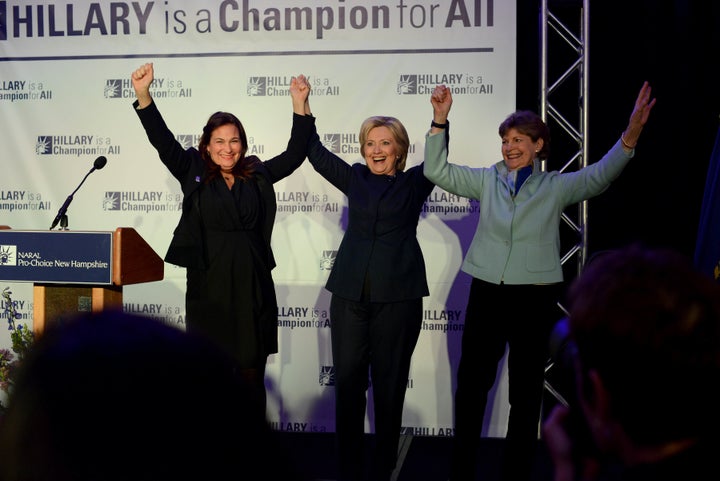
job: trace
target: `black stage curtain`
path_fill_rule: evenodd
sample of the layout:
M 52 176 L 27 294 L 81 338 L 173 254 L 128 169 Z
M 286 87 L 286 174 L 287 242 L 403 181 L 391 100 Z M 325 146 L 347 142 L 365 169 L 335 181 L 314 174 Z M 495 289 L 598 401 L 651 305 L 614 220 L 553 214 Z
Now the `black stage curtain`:
M 597 161 L 618 138 L 625 126 L 635 97 L 644 80 L 648 80 L 658 101 L 642 136 L 634 159 L 615 184 L 600 196 L 589 201 L 589 254 L 639 241 L 651 245 L 671 247 L 693 257 L 707 169 L 717 131 L 720 111 L 720 92 L 717 79 L 712 73 L 720 56 L 720 4 L 703 0 L 626 0 L 622 1 L 590 0 L 589 70 L 589 135 L 590 161 Z M 518 0 L 517 108 L 539 109 L 539 20 L 540 0 Z M 580 25 L 579 9 L 582 3 L 568 0 L 550 0 L 550 10 L 568 26 Z M 565 68 L 562 48 L 558 48 L 549 55 L 549 69 Z

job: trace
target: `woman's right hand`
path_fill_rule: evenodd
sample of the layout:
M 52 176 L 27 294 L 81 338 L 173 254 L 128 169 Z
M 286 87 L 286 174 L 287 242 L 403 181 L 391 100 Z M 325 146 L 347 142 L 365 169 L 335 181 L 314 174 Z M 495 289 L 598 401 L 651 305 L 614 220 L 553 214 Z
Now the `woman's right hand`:
M 149 89 L 154 77 L 154 72 L 153 63 L 146 63 L 134 71 L 131 75 L 132 84 L 139 104 L 138 107 L 141 109 L 146 107 L 152 103 L 152 98 Z
M 433 90 L 430 101 L 433 107 L 433 121 L 439 124 L 445 124 L 452 104 L 452 95 L 450 89 L 445 85 L 438 85 Z

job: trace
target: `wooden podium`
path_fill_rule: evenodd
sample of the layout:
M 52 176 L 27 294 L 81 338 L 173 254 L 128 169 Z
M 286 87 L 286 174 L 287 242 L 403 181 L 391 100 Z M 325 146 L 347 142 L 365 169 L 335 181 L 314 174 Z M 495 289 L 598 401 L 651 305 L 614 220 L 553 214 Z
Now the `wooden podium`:
M 0 280 L 15 282 L 33 282 L 33 332 L 40 333 L 48 322 L 83 311 L 98 312 L 107 309 L 122 309 L 122 296 L 123 286 L 160 280 L 164 278 L 164 262 L 133 228 L 121 227 L 109 232 L 41 231 L 18 231 L 0 225 L 0 246 L 4 247 L 4 253 L 0 251 Z

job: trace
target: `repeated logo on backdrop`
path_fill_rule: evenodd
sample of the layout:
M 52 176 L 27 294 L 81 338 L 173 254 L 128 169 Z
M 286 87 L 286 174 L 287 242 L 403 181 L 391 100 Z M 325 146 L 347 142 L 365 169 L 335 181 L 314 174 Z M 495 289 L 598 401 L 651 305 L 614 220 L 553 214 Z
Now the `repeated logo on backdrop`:
M 330 387 L 335 386 L 335 382 L 336 368 L 332 365 L 321 365 L 319 369 L 319 374 L 318 381 L 321 386 L 328 386 Z M 406 389 L 414 389 L 414 382 L 413 378 L 409 378 L 406 385 Z
M 423 311 L 423 315 L 422 330 L 427 331 L 433 331 L 445 334 L 452 332 L 462 332 L 464 329 L 464 323 L 462 320 L 462 311 L 460 310 L 449 309 L 437 310 L 428 309 Z
M 105 136 L 86 133 L 63 133 L 38 135 L 35 144 L 35 155 L 42 155 L 65 156 L 73 156 L 77 157 L 84 156 L 119 155 L 121 150 L 119 145 L 113 143 L 112 138 Z
M 157 303 L 127 303 L 122 304 L 124 312 L 151 318 L 155 319 L 169 325 L 185 329 L 185 318 L 184 314 L 185 306 Z
M 291 421 L 271 421 L 269 424 L 271 429 L 275 431 L 302 432 L 313 432 L 317 433 L 332 432 L 324 423 L 313 423 L 305 421 L 301 422 Z
M 52 202 L 42 200 L 42 195 L 39 193 L 35 193 L 22 190 L 6 190 L 0 192 L 0 212 L 11 213 L 17 211 L 43 211 L 52 209 Z
M 335 386 L 335 367 L 331 365 L 321 365 L 319 373 L 318 381 L 321 386 Z
M 260 96 L 290 96 L 289 89 L 291 77 L 283 76 L 253 76 L 248 79 L 246 90 L 246 94 L 251 97 Z
M 466 73 L 438 74 L 431 74 L 403 74 L 399 77 L 396 88 L 397 95 L 430 95 L 436 86 L 443 84 L 450 88 L 453 95 L 459 94 L 468 95 L 493 95 L 493 84 L 485 82 L 482 75 Z
M 170 98 L 188 98 L 192 97 L 192 88 L 183 80 L 168 78 L 154 78 L 150 88 L 151 94 L 155 99 Z M 103 96 L 107 99 L 135 99 L 136 97 L 130 78 L 123 78 L 121 79 L 107 79 L 103 87 Z
M 423 213 L 433 213 L 442 218 L 456 217 L 458 216 L 462 217 L 471 214 L 475 214 L 479 212 L 479 204 L 477 200 L 471 199 L 448 193 L 442 189 L 436 188 L 428 197 L 423 207 Z
M 182 207 L 182 195 L 178 193 L 157 191 L 106 191 L 102 203 L 102 209 L 106 211 L 141 212 L 149 214 L 156 212 L 166 213 L 167 212 L 179 212 Z
M 24 101 L 48 101 L 53 99 L 53 91 L 47 88 L 42 81 L 10 79 L 0 80 L 0 101 L 4 101 L 10 103 Z
M 330 322 L 328 310 L 305 306 L 278 306 L 278 327 L 290 329 L 322 329 L 330 327 Z
M 291 84 L 292 76 L 270 76 L 252 76 L 248 78 L 246 89 L 246 94 L 251 97 L 266 96 L 290 96 L 289 88 Z M 340 95 L 341 88 L 329 79 L 321 77 L 308 77 L 313 96 L 336 96 Z
M 337 250 L 323 250 L 321 256 L 320 266 L 320 270 L 326 270 L 330 271 L 333 268 L 335 260 L 337 256 Z
M 454 428 L 450 427 L 441 427 L 417 426 L 401 426 L 401 435 L 410 436 L 453 436 L 454 432 Z
M 324 133 L 321 140 L 324 147 L 326 147 L 329 151 L 338 155 L 347 154 L 361 154 L 359 144 L 359 138 L 357 134 L 351 133 Z
M 13 299 L 12 304 L 18 316 L 16 319 L 16 323 L 23 323 L 29 326 L 32 326 L 33 318 L 33 302 L 21 299 Z M 0 298 L 0 312 L 5 312 L 9 307 L 6 300 Z
M 340 203 L 332 200 L 328 194 L 314 193 L 306 191 L 276 191 L 277 211 L 280 214 L 310 213 L 331 214 L 338 214 L 340 211 Z

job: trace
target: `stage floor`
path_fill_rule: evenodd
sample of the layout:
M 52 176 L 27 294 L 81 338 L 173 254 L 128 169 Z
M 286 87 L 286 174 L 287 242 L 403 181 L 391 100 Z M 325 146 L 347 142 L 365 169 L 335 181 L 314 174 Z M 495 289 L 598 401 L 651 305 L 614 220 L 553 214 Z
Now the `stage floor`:
M 398 468 L 394 474 L 394 481 L 447 481 L 449 474 L 449 462 L 451 438 L 430 436 L 402 436 L 400 443 L 400 459 Z M 278 443 L 286 452 L 302 477 L 303 481 L 335 481 L 336 469 L 334 450 L 334 433 L 316 433 L 276 432 Z M 503 446 L 504 440 L 495 438 L 483 438 L 478 458 L 478 481 L 499 481 L 499 461 Z M 552 481 L 552 472 L 549 459 L 539 443 L 536 467 L 532 481 Z M 367 435 L 368 444 L 372 443 L 372 435 Z

